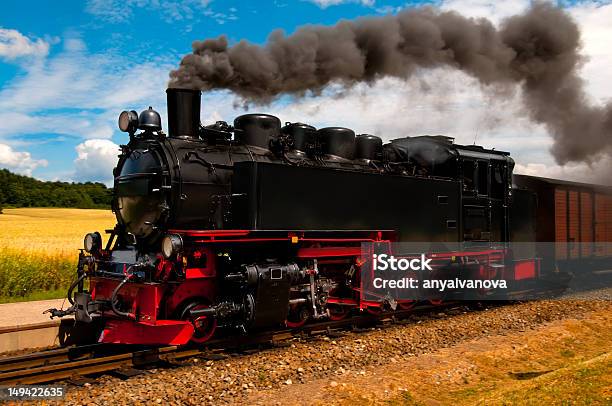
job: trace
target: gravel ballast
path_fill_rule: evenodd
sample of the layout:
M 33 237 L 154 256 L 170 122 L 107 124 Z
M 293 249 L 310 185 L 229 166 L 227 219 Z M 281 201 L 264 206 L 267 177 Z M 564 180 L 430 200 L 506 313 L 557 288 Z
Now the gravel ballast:
M 268 349 L 245 355 L 238 355 L 219 360 L 191 359 L 180 367 L 149 370 L 143 374 L 124 380 L 109 376 L 99 377 L 94 384 L 81 387 L 70 386 L 65 401 L 70 404 L 214 404 L 243 402 L 256 391 L 266 391 L 288 385 L 295 385 L 323 378 L 329 379 L 331 385 L 342 382 L 343 376 L 367 374 L 366 368 L 382 368 L 407 358 L 449 347 L 473 339 L 519 331 L 527 331 L 551 321 L 585 317 L 592 311 L 611 311 L 610 291 L 591 294 L 584 299 L 538 301 L 485 308 L 474 311 L 466 311 L 461 308 L 436 311 L 427 316 L 414 316 L 404 324 L 390 325 L 359 333 L 350 333 L 338 338 L 322 337 L 310 340 L 292 339 L 286 347 Z M 599 300 L 587 300 L 592 297 Z

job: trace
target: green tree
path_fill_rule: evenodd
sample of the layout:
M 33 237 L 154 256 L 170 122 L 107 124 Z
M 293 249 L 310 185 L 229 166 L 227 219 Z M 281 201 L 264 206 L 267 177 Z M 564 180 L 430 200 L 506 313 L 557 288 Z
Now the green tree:
M 0 169 L 0 206 L 25 207 L 64 207 L 87 208 L 109 208 L 112 198 L 112 190 L 101 183 L 91 183 L 45 182 L 26 176 L 14 174 L 5 169 Z

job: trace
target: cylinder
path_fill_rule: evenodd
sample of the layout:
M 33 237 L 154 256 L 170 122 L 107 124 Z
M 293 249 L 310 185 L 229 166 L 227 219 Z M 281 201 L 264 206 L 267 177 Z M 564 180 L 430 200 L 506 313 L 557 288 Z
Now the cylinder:
M 253 146 L 265 149 L 270 149 L 271 143 L 278 140 L 281 128 L 281 122 L 277 117 L 266 114 L 247 114 L 237 117 L 234 121 L 234 126 L 236 130 L 236 136 L 239 141 L 247 145 Z
M 382 139 L 376 136 L 367 134 L 361 134 L 356 137 L 355 146 L 355 159 L 375 160 L 377 161 L 382 160 Z
M 331 155 L 351 160 L 354 158 L 355 150 L 355 132 L 349 129 L 341 127 L 329 127 L 318 130 L 318 139 L 320 147 L 320 152 L 325 155 Z
M 310 153 L 314 148 L 316 144 L 316 128 L 307 124 L 299 123 L 287 123 L 282 129 L 283 133 L 289 136 L 292 143 L 292 150 L 306 153 Z
M 168 122 L 168 131 L 170 137 L 185 138 L 199 138 L 201 98 L 201 90 L 169 88 L 166 90 L 167 96 Z

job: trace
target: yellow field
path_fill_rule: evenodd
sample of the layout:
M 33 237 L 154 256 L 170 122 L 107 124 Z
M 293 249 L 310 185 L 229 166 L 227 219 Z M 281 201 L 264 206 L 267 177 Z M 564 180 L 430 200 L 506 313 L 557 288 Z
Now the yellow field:
M 53 292 L 60 291 L 67 287 L 74 276 L 78 255 L 78 249 L 82 248 L 84 234 L 98 230 L 106 241 L 104 230 L 112 228 L 116 219 L 110 210 L 98 210 L 47 208 L 22 208 L 20 209 L 4 209 L 0 217 L 0 302 L 18 299 L 37 298 L 44 298 L 41 292 Z M 52 297 L 58 293 L 51 293 Z
M 78 249 L 82 248 L 83 238 L 86 232 L 99 231 L 105 239 L 104 229 L 112 229 L 116 221 L 113 213 L 109 210 L 77 209 L 49 208 L 21 208 L 19 209 L 4 209 L 0 217 L 0 249 L 7 248 L 56 254 L 60 252 L 76 255 Z

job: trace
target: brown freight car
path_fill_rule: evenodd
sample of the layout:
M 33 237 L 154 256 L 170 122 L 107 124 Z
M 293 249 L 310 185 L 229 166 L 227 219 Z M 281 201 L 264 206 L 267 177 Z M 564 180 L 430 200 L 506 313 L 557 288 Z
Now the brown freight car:
M 571 267 L 578 263 L 582 265 L 595 265 L 609 263 L 607 260 L 612 257 L 612 187 L 580 183 L 523 175 L 514 175 L 513 180 L 515 188 L 531 190 L 537 194 L 537 211 L 536 240 L 541 248 L 539 250 L 549 263 L 554 263 L 559 267 Z

